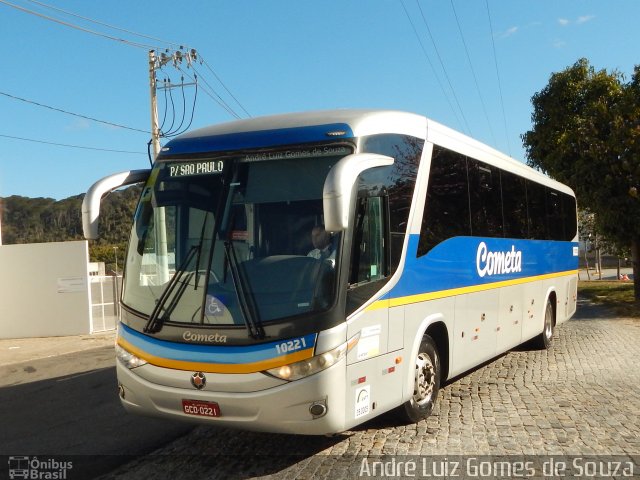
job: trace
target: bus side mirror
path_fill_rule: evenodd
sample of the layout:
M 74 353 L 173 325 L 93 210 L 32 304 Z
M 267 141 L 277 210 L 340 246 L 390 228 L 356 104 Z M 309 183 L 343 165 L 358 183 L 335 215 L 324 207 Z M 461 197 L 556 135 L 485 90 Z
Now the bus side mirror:
M 377 167 L 393 165 L 394 158 L 378 154 L 363 153 L 349 155 L 340 160 L 330 171 L 325 181 L 323 191 L 323 209 L 325 226 L 325 230 L 334 232 L 346 230 L 349 223 L 349 210 L 351 203 L 351 193 L 359 175 L 366 170 Z
M 91 186 L 84 197 L 82 205 L 82 215 L 83 231 L 84 235 L 87 240 L 95 240 L 99 238 L 98 223 L 101 199 L 107 193 L 123 186 L 130 185 L 146 181 L 151 173 L 151 169 L 141 170 L 127 171 L 108 176 L 103 178 Z

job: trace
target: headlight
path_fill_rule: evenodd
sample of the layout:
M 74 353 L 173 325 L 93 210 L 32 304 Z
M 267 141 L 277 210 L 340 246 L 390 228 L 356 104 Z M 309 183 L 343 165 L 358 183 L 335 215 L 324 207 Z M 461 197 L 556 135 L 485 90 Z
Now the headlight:
M 120 345 L 116 345 L 115 347 L 117 359 L 124 364 L 127 368 L 132 369 L 147 364 L 148 362 L 138 357 L 124 349 Z
M 317 373 L 328 368 L 337 363 L 357 344 L 360 334 L 358 333 L 346 342 L 342 344 L 334 349 L 308 359 L 290 364 L 267 370 L 266 373 L 281 379 L 291 381 L 300 379 Z

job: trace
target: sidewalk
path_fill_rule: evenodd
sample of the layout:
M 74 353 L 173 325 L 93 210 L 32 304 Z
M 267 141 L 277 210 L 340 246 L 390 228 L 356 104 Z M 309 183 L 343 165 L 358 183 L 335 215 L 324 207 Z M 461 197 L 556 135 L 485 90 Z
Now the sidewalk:
M 83 335 L 59 337 L 33 338 L 11 339 L 0 339 L 0 366 L 4 366 L 29 361 L 97 348 L 104 347 L 113 347 L 115 343 L 116 330 L 102 332 L 90 335 Z
M 617 280 L 617 268 L 603 268 L 602 271 L 602 280 L 613 281 Z M 631 282 L 633 279 L 633 269 L 631 268 L 625 267 L 620 269 L 620 274 L 626 274 Z M 585 268 L 580 268 L 579 273 L 579 280 L 588 280 L 587 272 Z M 593 269 L 588 269 L 592 280 L 601 280 L 598 272 Z

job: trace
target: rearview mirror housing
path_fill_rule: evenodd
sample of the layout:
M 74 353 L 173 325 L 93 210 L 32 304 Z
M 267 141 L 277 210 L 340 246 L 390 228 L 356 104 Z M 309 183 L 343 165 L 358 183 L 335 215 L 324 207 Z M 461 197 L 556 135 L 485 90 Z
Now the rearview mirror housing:
M 151 173 L 150 169 L 121 172 L 105 177 L 92 185 L 87 192 L 83 200 L 82 207 L 82 215 L 83 231 L 84 235 L 87 240 L 95 240 L 99 238 L 99 230 L 98 225 L 101 199 L 107 193 L 121 187 L 146 181 Z
M 366 170 L 377 167 L 393 165 L 394 158 L 378 154 L 363 153 L 349 155 L 341 159 L 330 171 L 325 181 L 323 191 L 323 205 L 325 230 L 335 232 L 345 230 L 348 226 L 352 191 L 359 175 Z

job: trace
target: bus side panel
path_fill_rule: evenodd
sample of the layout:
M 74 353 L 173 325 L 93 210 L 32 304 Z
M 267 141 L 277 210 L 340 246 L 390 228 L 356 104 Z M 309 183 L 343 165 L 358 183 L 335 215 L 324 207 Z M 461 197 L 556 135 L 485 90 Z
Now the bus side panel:
M 574 275 L 568 278 L 567 300 L 566 315 L 562 322 L 570 319 L 575 313 L 577 309 L 577 291 L 578 279 L 577 275 Z M 562 323 L 558 319 L 557 324 Z
M 344 403 L 345 425 L 346 430 L 396 407 L 402 403 L 402 382 L 406 375 L 407 361 L 397 363 L 396 359 L 400 356 L 398 351 L 382 355 L 347 366 L 346 380 L 347 384 Z
M 515 285 L 501 288 L 499 297 L 500 299 L 498 324 L 496 329 L 497 333 L 497 354 L 502 353 L 520 344 L 522 340 L 523 310 L 523 285 Z
M 498 323 L 499 290 L 495 289 L 481 292 L 466 294 L 455 297 L 455 320 L 452 371 L 459 373 L 465 371 L 495 356 L 496 352 L 496 330 Z
M 563 323 L 571 318 L 571 316 L 575 313 L 577 305 L 577 275 L 570 275 L 544 281 L 543 291 L 547 293 L 547 298 L 553 291 L 556 296 L 556 303 L 555 307 L 556 317 L 556 325 Z
M 525 315 L 524 318 L 522 332 L 522 338 L 523 342 L 533 338 L 542 332 L 544 319 L 545 298 L 543 298 L 543 282 L 535 281 L 524 284 L 523 293 L 524 303 L 523 310 Z

